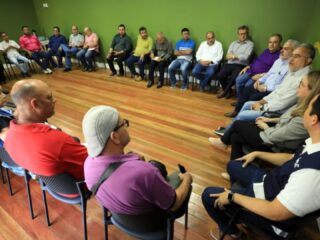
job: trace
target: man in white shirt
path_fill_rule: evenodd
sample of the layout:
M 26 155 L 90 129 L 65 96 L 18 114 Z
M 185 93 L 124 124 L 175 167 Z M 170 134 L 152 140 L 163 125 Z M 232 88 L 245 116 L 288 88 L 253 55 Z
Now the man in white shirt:
M 215 39 L 215 35 L 213 31 L 209 31 L 206 35 L 206 41 L 202 42 L 196 54 L 197 63 L 193 69 L 192 72 L 195 77 L 200 80 L 200 91 L 203 92 L 205 91 L 205 88 L 211 79 L 215 72 L 217 67 L 223 56 L 223 51 L 221 43 Z
M 209 215 L 216 221 L 219 226 L 220 231 L 225 231 L 231 216 L 240 206 L 248 210 L 240 214 L 245 219 L 249 222 L 253 222 L 268 232 L 273 231 L 276 235 L 286 236 L 286 232 L 269 224 L 261 223 L 262 217 L 275 222 L 281 222 L 281 225 L 286 227 L 293 226 L 299 222 L 299 218 L 316 211 L 320 209 L 320 118 L 320 98 L 319 94 L 309 101 L 308 107 L 304 114 L 304 126 L 307 130 L 310 136 L 306 141 L 304 146 L 297 150 L 296 154 L 280 153 L 253 152 L 233 161 L 229 161 L 227 168 L 231 181 L 239 184 L 244 188 L 238 188 L 235 193 L 226 189 L 214 187 L 206 188 L 202 195 L 203 203 Z M 250 163 L 256 159 L 263 160 L 274 165 L 279 166 L 268 172 Z M 231 225 L 227 232 L 227 239 L 236 239 L 241 233 L 236 225 Z M 212 232 L 212 236 L 216 238 L 220 232 Z
M 10 62 L 16 65 L 21 71 L 22 76 L 25 77 L 31 77 L 30 73 L 29 72 L 28 63 L 30 63 L 30 60 L 23 56 L 17 51 L 20 50 L 20 46 L 14 41 L 9 39 L 9 36 L 4 32 L 2 32 L 1 35 L 3 41 L 1 42 L 0 43 L 0 52 L 6 55 Z M 24 63 L 20 64 L 19 61 Z

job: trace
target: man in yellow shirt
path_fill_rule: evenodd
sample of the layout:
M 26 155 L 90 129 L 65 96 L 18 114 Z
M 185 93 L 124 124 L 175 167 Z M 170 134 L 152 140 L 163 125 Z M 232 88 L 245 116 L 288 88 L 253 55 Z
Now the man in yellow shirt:
M 126 61 L 128 67 L 131 73 L 131 77 L 136 79 L 134 80 L 139 81 L 140 81 L 145 78 L 144 77 L 144 67 L 146 62 L 150 61 L 150 56 L 149 56 L 153 45 L 153 41 L 151 37 L 148 36 L 148 33 L 146 28 L 144 27 L 140 27 L 139 31 L 139 35 L 137 40 L 137 44 L 135 49 L 133 53 Z M 139 68 L 139 75 L 136 71 L 135 68 L 135 64 L 137 61 Z

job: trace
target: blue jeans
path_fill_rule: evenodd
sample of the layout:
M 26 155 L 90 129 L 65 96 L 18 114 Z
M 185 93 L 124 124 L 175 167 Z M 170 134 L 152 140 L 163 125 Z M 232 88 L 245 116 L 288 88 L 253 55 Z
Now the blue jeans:
M 243 162 L 237 161 L 229 161 L 227 168 L 229 173 L 232 181 L 241 184 L 242 188 L 232 189 L 233 193 L 234 192 L 245 195 L 250 197 L 254 197 L 253 187 L 253 183 L 257 182 L 261 182 L 265 173 L 264 171 L 252 165 L 249 165 L 245 168 L 242 167 Z M 238 211 L 239 207 L 238 205 L 234 204 L 227 205 L 224 211 L 214 207 L 214 201 L 218 198 L 214 197 L 210 197 L 210 194 L 220 193 L 224 191 L 224 189 L 219 187 L 207 187 L 202 194 L 202 201 L 206 210 L 212 219 L 218 224 L 220 231 L 225 231 L 231 218 L 236 211 Z M 250 212 L 241 212 L 241 218 L 251 222 L 257 223 L 262 218 Z M 227 234 L 237 234 L 239 231 L 235 224 L 228 229 Z M 264 226 L 266 229 L 271 230 L 269 226 Z
M 200 87 L 203 88 L 205 87 L 212 78 L 212 77 L 214 74 L 217 66 L 216 64 L 212 64 L 207 66 L 205 66 L 199 63 L 197 63 L 194 68 L 193 67 L 192 73 L 196 78 L 200 80 Z
M 176 85 L 176 81 L 175 72 L 179 67 L 183 78 L 183 87 L 187 87 L 188 85 L 188 70 L 191 65 L 191 62 L 187 60 L 181 59 L 176 59 L 170 64 L 168 69 L 171 83 L 172 87 Z
M 94 58 L 98 55 L 98 52 L 94 50 L 89 50 L 86 48 L 84 48 L 77 52 L 76 57 L 78 58 L 85 69 L 92 69 L 93 67 L 93 62 Z
M 253 121 L 258 117 L 262 116 L 262 112 L 260 111 L 251 110 L 251 105 L 257 101 L 249 101 L 245 103 L 238 114 L 227 127 L 226 129 L 228 130 L 230 128 L 234 121 L 238 120 L 249 121 Z
M 61 44 L 60 46 L 65 54 L 65 68 L 70 69 L 71 69 L 72 66 L 71 57 L 76 55 L 76 54 L 79 50 L 79 48 L 73 47 L 69 47 L 69 46 L 65 44 Z
M 144 70 L 145 65 L 149 60 L 150 59 L 149 56 L 144 56 L 144 59 L 142 60 L 141 61 L 140 56 L 131 55 L 126 61 L 128 67 L 132 75 L 139 75 L 140 73 L 140 77 L 143 78 L 145 77 Z M 137 63 L 139 68 L 139 74 L 136 72 L 135 67 L 135 63 Z
M 30 61 L 29 59 L 19 54 L 19 55 L 14 56 L 10 57 L 8 56 L 9 61 L 14 64 L 20 69 L 22 73 L 27 73 L 29 70 L 28 64 Z M 24 62 L 21 64 L 18 62 L 20 61 Z
M 240 96 L 240 92 L 241 94 L 244 89 L 246 87 L 254 84 L 254 81 L 252 80 L 250 75 L 246 73 L 245 73 L 241 75 L 238 75 L 237 79 L 236 77 L 236 90 L 237 98 L 241 97 Z

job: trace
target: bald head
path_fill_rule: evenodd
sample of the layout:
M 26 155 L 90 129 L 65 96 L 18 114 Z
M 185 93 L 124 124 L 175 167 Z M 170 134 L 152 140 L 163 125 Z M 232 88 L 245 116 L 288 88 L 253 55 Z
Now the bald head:
M 43 122 L 45 121 L 54 114 L 55 99 L 53 98 L 52 93 L 48 85 L 44 82 L 40 80 L 34 79 L 28 79 L 19 81 L 14 84 L 11 91 L 11 97 L 13 101 L 17 107 L 17 113 L 19 117 L 19 123 L 28 123 Z

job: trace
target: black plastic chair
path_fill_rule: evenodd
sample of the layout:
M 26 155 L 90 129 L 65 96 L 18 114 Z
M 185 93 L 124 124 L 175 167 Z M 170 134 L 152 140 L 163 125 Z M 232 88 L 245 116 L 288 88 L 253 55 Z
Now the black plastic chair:
M 21 167 L 15 163 L 4 148 L 0 148 L 0 158 L 1 162 L 5 162 L 8 167 L 8 168 L 5 167 L 6 178 L 8 185 L 8 191 L 10 196 L 13 196 L 12 188 L 11 184 L 10 177 L 8 169 L 12 168 Z M 35 219 L 34 215 L 32 201 L 29 183 L 31 179 L 31 177 L 27 170 L 25 169 L 23 169 L 23 174 L 19 174 L 15 173 L 16 175 L 23 176 L 25 181 L 25 185 L 27 193 L 28 202 L 31 219 Z M 4 180 L 2 172 L 2 166 L 1 169 L 2 180 L 4 183 Z
M 79 204 L 81 208 L 83 225 L 84 230 L 83 235 L 85 240 L 87 239 L 87 230 L 86 213 L 86 209 L 87 199 L 89 199 L 92 193 L 85 189 L 85 185 L 84 181 L 76 181 L 70 174 L 66 173 L 62 173 L 54 176 L 47 177 L 45 176 L 39 176 L 40 183 L 42 191 L 42 195 L 45 212 L 46 222 L 49 227 L 51 225 L 49 217 L 47 202 L 46 197 L 46 192 L 47 192 L 56 199 L 62 202 L 69 204 Z M 75 195 L 72 197 L 68 197 L 65 195 Z
M 12 64 L 8 58 L 6 54 L 2 54 L 4 60 L 5 70 L 6 74 L 8 79 L 11 80 L 17 79 L 17 75 L 16 75 L 13 67 Z
M 167 211 L 159 210 L 153 212 L 137 215 L 130 215 L 118 214 L 112 213 L 103 207 L 103 217 L 105 229 L 105 240 L 108 240 L 108 225 L 113 224 L 122 231 L 126 233 L 131 236 L 135 237 L 139 239 L 148 240 L 172 240 L 174 235 L 174 223 L 175 219 L 179 218 L 185 215 L 185 229 L 189 228 L 188 227 L 188 206 L 190 198 L 192 191 L 192 187 L 191 185 L 188 194 L 182 206 L 177 210 L 175 212 L 171 211 L 165 212 Z

